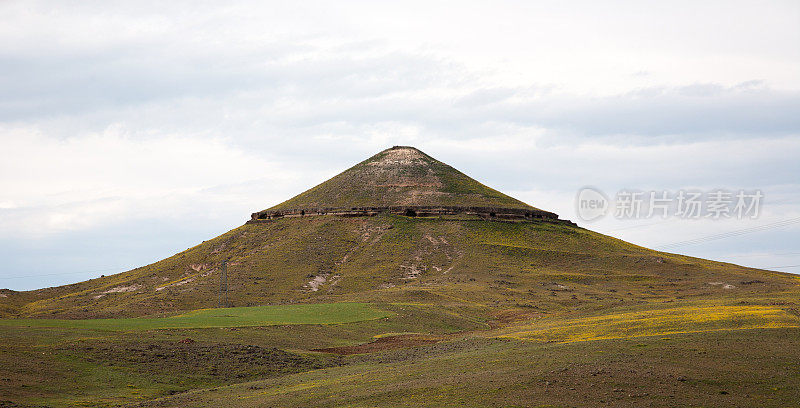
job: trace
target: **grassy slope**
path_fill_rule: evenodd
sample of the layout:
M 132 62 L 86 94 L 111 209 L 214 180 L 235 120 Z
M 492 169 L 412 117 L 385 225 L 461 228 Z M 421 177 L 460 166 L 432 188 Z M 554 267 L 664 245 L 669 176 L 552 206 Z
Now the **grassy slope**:
M 415 160 L 412 164 L 385 167 L 373 165 L 391 157 L 396 149 L 388 149 L 350 168 L 329 180 L 269 209 L 288 209 L 307 208 L 405 205 L 443 205 L 521 208 L 535 208 L 480 183 L 452 167 L 437 160 L 413 148 L 402 148 L 414 154 Z
M 124 273 L 65 286 L 12 294 L 0 300 L 5 306 L 6 316 L 94 318 L 99 317 L 131 317 L 169 314 L 216 306 L 220 263 L 228 257 L 230 299 L 235 307 L 301 302 L 410 302 L 490 309 L 521 307 L 549 314 L 577 308 L 592 310 L 641 302 L 704 298 L 737 297 L 778 292 L 796 288 L 800 280 L 795 276 L 653 251 L 573 226 L 559 224 L 491 222 L 467 219 L 415 219 L 398 216 L 384 215 L 366 218 L 310 217 L 243 226 L 162 261 Z M 308 285 L 316 276 L 327 280 L 314 291 Z

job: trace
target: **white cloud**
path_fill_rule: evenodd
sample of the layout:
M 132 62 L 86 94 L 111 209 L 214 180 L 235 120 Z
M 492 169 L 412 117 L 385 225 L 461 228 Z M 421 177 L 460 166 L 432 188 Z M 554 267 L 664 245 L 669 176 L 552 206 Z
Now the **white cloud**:
M 8 154 L 0 164 L 0 190 L 4 191 L 4 200 L 7 216 L 0 218 L 0 234 L 7 236 L 17 233 L 44 234 L 96 227 L 123 219 L 158 217 L 205 219 L 210 217 L 214 207 L 233 205 L 245 220 L 248 204 L 257 206 L 280 200 L 281 194 L 297 176 L 281 169 L 279 165 L 229 145 L 225 140 L 166 135 L 146 135 L 137 137 L 130 131 L 119 125 L 112 125 L 103 132 L 80 135 L 64 139 L 50 138 L 33 128 L 0 128 Z M 236 190 L 236 186 L 250 182 L 246 191 Z M 221 194 L 220 186 L 228 186 Z

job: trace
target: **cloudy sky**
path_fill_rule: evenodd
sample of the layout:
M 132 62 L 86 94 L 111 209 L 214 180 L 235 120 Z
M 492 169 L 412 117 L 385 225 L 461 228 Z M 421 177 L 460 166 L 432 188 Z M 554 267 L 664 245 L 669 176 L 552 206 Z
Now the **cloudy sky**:
M 0 1 L 0 252 L 0 286 L 21 290 L 62 284 L 118 272 L 161 259 L 242 224 L 252 212 L 283 201 L 384 148 L 394 145 L 413 145 L 489 185 L 589 228 L 649 247 L 788 272 L 800 272 L 800 5 L 797 1 L 547 2 L 516 1 L 500 2 L 290 2 Z M 613 197 L 619 190 L 762 190 L 765 197 L 757 219 L 686 220 L 679 217 L 619 220 L 610 215 L 593 223 L 578 221 L 575 203 L 576 192 L 590 185 Z

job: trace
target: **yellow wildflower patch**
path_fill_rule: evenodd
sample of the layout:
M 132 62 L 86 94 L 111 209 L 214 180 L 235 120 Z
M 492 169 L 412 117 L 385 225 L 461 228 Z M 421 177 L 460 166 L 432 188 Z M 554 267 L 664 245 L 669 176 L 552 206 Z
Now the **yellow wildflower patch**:
M 534 323 L 511 328 L 499 337 L 504 337 L 538 341 L 567 342 L 663 335 L 693 332 L 766 328 L 800 327 L 800 318 L 774 306 L 696 306 L 618 313 L 581 318 L 558 320 L 540 320 Z

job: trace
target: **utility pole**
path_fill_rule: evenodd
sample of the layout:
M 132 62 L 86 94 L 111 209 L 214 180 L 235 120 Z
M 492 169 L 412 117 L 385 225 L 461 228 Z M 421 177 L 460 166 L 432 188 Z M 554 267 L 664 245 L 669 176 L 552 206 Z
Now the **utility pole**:
M 227 260 L 223 260 L 221 265 L 220 284 L 219 298 L 218 305 L 220 308 L 224 307 L 228 307 L 228 297 L 227 274 Z

